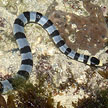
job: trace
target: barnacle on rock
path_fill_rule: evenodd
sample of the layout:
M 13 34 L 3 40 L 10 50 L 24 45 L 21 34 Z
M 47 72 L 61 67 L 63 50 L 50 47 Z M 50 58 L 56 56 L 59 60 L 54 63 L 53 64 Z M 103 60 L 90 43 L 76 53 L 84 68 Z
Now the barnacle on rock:
M 6 7 L 6 8 L 9 12 L 13 14 L 17 14 L 18 9 L 17 8 L 16 4 L 14 3 L 12 4 L 8 4 Z

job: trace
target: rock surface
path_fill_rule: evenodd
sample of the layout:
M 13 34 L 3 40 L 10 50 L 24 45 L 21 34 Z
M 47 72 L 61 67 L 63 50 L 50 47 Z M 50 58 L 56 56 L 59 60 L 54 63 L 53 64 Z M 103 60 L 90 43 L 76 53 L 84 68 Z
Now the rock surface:
M 79 0 L 60 0 L 58 1 L 48 0 L 0 0 L 0 69 L 1 67 L 0 74 L 2 80 L 5 75 L 11 75 L 15 74 L 18 70 L 20 66 L 21 59 L 19 51 L 12 32 L 13 27 L 13 23 L 16 17 L 24 11 L 36 11 L 40 12 L 44 15 L 48 16 L 54 23 L 60 32 L 61 35 L 67 43 L 69 47 L 83 54 L 95 55 L 101 59 L 105 64 L 108 60 L 108 55 L 104 53 L 107 48 L 104 49 L 105 45 L 104 39 L 108 37 L 108 31 L 104 16 L 106 16 L 108 12 L 107 5 L 107 0 L 102 1 L 100 0 L 96 0 L 91 3 L 87 0 L 83 2 Z M 82 63 L 72 60 L 64 55 L 58 50 L 49 37 L 46 31 L 42 29 L 43 28 L 36 24 L 30 24 L 25 27 L 25 33 L 32 49 L 34 65 L 32 74 L 31 75 L 30 80 L 32 83 L 36 83 L 39 81 L 38 76 L 45 76 L 46 80 L 45 85 L 52 93 L 54 99 L 55 105 L 59 102 L 67 108 L 75 108 L 72 106 L 72 102 L 76 102 L 80 99 L 104 87 L 108 87 L 108 81 L 98 73 L 99 68 L 95 69 Z

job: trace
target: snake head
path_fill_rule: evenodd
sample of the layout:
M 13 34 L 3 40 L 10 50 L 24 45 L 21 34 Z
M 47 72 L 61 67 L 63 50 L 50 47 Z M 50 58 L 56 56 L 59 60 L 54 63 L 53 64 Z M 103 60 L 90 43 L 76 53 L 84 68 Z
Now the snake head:
M 103 66 L 103 64 L 100 60 L 95 57 L 91 57 L 90 60 L 91 64 L 89 65 L 94 66 L 100 66 L 98 67 Z

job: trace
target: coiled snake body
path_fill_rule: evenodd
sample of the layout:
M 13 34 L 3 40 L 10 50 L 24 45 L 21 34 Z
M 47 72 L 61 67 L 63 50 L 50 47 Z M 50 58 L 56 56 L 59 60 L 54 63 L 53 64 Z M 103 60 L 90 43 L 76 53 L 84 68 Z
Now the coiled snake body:
M 44 17 L 41 13 L 35 12 L 25 12 L 21 14 L 20 14 L 15 20 L 13 27 L 13 32 L 21 54 L 21 57 L 22 59 L 20 68 L 16 75 L 16 76 L 20 76 L 24 78 L 24 79 L 28 79 L 30 74 L 32 70 L 33 62 L 31 50 L 28 42 L 24 33 L 24 26 L 28 23 L 36 23 L 40 25 L 47 31 L 49 35 L 52 39 L 55 44 L 63 54 L 64 54 L 72 59 L 76 60 L 80 62 L 82 62 L 88 65 L 98 66 L 102 66 L 102 63 L 97 58 L 86 55 L 80 54 L 74 51 L 68 47 L 63 39 L 60 35 L 59 32 L 54 25 L 51 20 L 49 20 L 45 15 Z M 11 78 L 0 82 L 1 86 L 1 90 L 0 88 L 1 93 L 5 93 L 4 94 L 13 89 L 14 89 L 13 83 Z M 13 78 L 15 78 L 14 76 Z

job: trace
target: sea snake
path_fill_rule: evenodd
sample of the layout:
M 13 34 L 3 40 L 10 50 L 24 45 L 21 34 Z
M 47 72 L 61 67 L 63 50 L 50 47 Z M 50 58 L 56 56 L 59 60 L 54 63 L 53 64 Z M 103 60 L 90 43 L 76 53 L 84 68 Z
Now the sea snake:
M 32 56 L 31 49 L 24 33 L 24 26 L 29 23 L 36 23 L 40 25 L 44 29 L 48 32 L 49 35 L 52 39 L 54 43 L 59 49 L 61 52 L 70 58 L 76 60 L 80 62 L 82 62 L 88 65 L 95 66 L 101 66 L 103 65 L 100 60 L 94 57 L 93 57 L 86 55 L 80 54 L 74 51 L 66 45 L 66 44 L 63 38 L 61 37 L 59 32 L 54 25 L 52 21 L 47 18 L 47 17 L 42 15 L 41 13 L 37 12 L 24 12 L 18 16 L 15 20 L 13 26 L 13 33 L 14 35 L 19 48 L 21 56 L 21 65 L 19 71 L 17 73 L 13 78 L 10 78 L 6 80 L 1 81 L 0 84 L 0 92 L 3 94 L 7 93 L 9 91 L 13 90 L 15 88 L 13 84 L 13 79 L 17 77 L 15 77 L 16 76 L 24 77 L 23 78 L 27 80 L 28 79 L 30 74 L 32 70 L 33 65 L 33 61 Z

